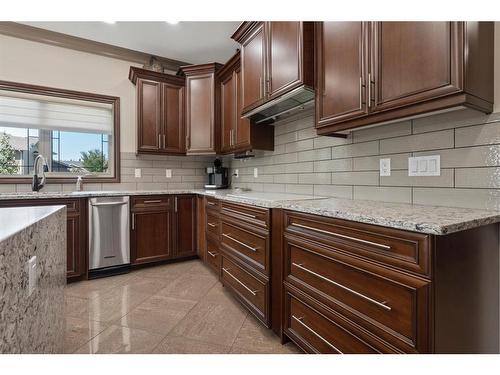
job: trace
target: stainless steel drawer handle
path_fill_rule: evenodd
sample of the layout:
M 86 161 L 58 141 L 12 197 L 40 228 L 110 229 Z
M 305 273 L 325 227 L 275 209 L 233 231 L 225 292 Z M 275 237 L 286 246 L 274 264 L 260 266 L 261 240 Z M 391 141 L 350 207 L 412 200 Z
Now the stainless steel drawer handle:
M 91 203 L 92 206 L 118 206 L 128 204 L 128 202 L 126 201 L 124 202 L 113 202 L 95 203 Z
M 208 226 L 212 227 L 216 227 L 217 225 L 213 223 L 209 222 L 207 222 Z
M 390 306 L 388 306 L 386 301 L 380 302 L 373 299 L 365 295 L 343 285 L 328 278 L 309 269 L 303 266 L 303 264 L 298 264 L 293 262 L 292 265 L 323 280 L 328 282 L 353 294 L 370 302 L 388 311 L 392 310 Z
M 214 252 L 207 251 L 209 255 L 213 257 L 214 259 L 216 257 L 217 253 L 212 253 Z
M 344 354 L 340 350 L 323 337 L 318 333 L 303 322 L 303 317 L 299 317 L 299 318 L 292 314 L 292 318 L 298 322 L 300 324 L 306 329 L 317 337 L 335 351 L 339 354 Z
M 159 200 L 144 200 L 143 203 L 145 204 L 160 203 L 163 201 Z
M 298 227 L 318 232 L 326 234 L 345 239 L 347 239 L 366 244 L 375 246 L 386 249 L 390 249 L 392 248 L 388 245 L 381 244 L 370 241 L 365 240 L 354 237 L 349 236 L 325 230 L 304 225 L 302 224 L 294 223 L 291 225 Z
M 229 208 L 223 207 L 223 210 L 226 211 L 234 213 L 248 217 L 253 218 L 258 218 L 254 215 L 242 212 L 235 210 Z
M 247 244 L 243 242 L 238 240 L 227 234 L 223 233 L 222 235 L 227 238 L 237 243 L 254 252 L 257 252 L 258 249 L 250 246 Z
M 249 292 L 253 295 L 256 296 L 256 293 L 260 291 L 258 290 L 256 290 L 254 291 L 249 288 L 242 282 L 232 274 L 229 271 L 231 270 L 224 268 L 221 269 L 225 272 L 232 278 L 242 286 Z
M 212 202 L 207 201 L 206 203 L 209 205 L 214 206 L 217 204 Z

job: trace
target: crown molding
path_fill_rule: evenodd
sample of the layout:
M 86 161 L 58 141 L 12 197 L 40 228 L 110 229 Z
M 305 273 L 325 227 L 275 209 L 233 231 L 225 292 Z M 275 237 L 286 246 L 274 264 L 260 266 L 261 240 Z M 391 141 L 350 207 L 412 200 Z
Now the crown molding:
M 189 63 L 169 58 L 156 56 L 142 52 L 129 49 L 95 41 L 35 27 L 14 22 L 0 22 L 0 34 L 65 48 L 94 54 L 141 64 L 147 64 L 153 56 L 161 63 L 164 68 L 173 71 L 177 71 L 180 66 L 190 65 Z

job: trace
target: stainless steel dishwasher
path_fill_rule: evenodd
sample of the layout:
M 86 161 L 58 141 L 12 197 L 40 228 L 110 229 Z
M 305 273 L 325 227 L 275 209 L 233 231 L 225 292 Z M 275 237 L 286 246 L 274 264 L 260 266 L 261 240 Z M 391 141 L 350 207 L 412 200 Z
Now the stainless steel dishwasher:
M 130 244 L 129 227 L 130 205 L 128 196 L 121 196 L 117 197 L 100 197 L 90 198 L 88 202 L 89 222 L 89 278 L 105 276 L 113 274 L 128 272 L 130 268 Z

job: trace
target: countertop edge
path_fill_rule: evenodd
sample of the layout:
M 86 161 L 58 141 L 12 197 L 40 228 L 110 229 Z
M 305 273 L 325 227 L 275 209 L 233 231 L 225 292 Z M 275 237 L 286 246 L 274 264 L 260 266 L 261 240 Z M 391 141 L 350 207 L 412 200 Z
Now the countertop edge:
M 346 209 L 337 209 L 325 207 L 311 207 L 310 202 L 317 202 L 323 200 L 332 200 L 361 203 L 360 201 L 329 197 L 316 197 L 308 200 L 299 198 L 295 200 L 285 199 L 281 200 L 277 199 L 271 200 L 230 196 L 225 195 L 224 191 L 196 189 L 172 189 L 174 190 L 128 191 L 107 191 L 101 192 L 95 191 L 72 193 L 41 193 L 40 195 L 16 193 L 10 194 L 0 194 L 0 202 L 8 200 L 65 199 L 71 199 L 112 196 L 127 196 L 183 194 L 190 194 L 207 196 L 224 201 L 245 204 L 269 209 L 276 208 L 311 214 L 325 217 L 329 217 L 409 231 L 433 235 L 445 235 L 500 222 L 500 212 L 494 211 L 478 210 L 478 216 L 447 224 L 440 224 L 430 221 L 408 220 L 408 216 L 400 219 L 380 214 L 364 214 L 357 212 L 351 212 Z M 386 202 L 365 201 L 372 205 L 376 203 L 382 205 L 390 206 L 396 203 Z M 463 208 L 439 206 L 439 210 L 464 210 Z M 423 207 L 431 209 L 438 206 L 413 205 L 407 205 L 414 208 Z

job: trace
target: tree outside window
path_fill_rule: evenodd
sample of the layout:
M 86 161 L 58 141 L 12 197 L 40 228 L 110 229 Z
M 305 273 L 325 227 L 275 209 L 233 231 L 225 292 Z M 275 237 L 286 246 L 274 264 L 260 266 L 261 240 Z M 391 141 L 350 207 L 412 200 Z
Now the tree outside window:
M 5 132 L 0 137 L 0 174 L 5 174 L 10 175 L 18 173 L 18 166 L 16 162 L 15 154 L 15 150 L 12 146 L 9 141 L 9 137 Z

